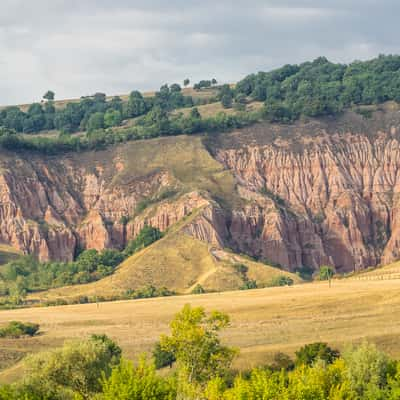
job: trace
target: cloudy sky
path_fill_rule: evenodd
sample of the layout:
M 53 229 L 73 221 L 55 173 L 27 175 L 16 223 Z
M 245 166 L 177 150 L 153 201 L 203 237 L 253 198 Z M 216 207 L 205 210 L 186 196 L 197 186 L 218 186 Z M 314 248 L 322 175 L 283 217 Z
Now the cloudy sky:
M 192 81 L 214 77 L 221 82 L 235 81 L 249 73 L 273 68 L 286 63 L 297 63 L 323 55 L 334 61 L 343 62 L 374 57 L 381 53 L 400 53 L 399 0 L 230 0 L 4 0 L 0 0 L 0 105 L 37 101 L 47 89 L 55 90 L 57 99 L 78 97 L 100 91 L 110 94 L 126 93 L 134 89 L 147 90 L 156 89 L 163 83 L 180 82 L 188 76 Z

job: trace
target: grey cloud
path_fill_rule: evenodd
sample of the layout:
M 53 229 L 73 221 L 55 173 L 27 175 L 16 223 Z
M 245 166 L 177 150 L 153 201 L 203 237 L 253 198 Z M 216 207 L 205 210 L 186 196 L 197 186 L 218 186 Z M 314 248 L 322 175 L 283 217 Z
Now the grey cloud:
M 110 94 L 125 93 L 133 89 L 150 90 L 158 87 L 165 82 L 181 81 L 186 77 L 196 80 L 215 77 L 220 81 L 232 81 L 259 70 L 266 70 L 288 63 L 297 63 L 323 55 L 334 61 L 342 62 L 373 57 L 381 53 L 400 53 L 398 39 L 400 28 L 396 20 L 400 10 L 400 2 L 391 0 L 277 0 L 265 1 L 251 0 L 221 1 L 169 0 L 68 0 L 2 0 L 0 16 L 0 105 L 38 100 L 47 89 L 54 90 L 58 98 L 78 97 L 100 90 Z

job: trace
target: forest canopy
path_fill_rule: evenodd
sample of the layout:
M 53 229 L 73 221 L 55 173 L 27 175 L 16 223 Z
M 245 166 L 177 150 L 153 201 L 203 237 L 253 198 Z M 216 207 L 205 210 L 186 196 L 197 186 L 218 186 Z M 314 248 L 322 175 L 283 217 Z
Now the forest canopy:
M 400 102 L 400 55 L 382 55 L 369 61 L 355 61 L 349 64 L 335 64 L 323 57 L 297 65 L 287 65 L 274 70 L 249 75 L 235 85 L 218 85 L 215 79 L 201 81 L 193 86 L 192 94 L 208 91 L 207 96 L 185 95 L 179 84 L 163 85 L 154 95 L 146 96 L 134 89 L 125 101 L 119 97 L 107 98 L 105 94 L 98 93 L 67 104 L 63 107 L 56 107 L 53 94 L 45 96 L 46 102 L 31 104 L 25 112 L 16 106 L 3 108 L 0 112 L 0 147 L 13 150 L 30 150 L 51 154 L 103 148 L 109 145 L 139 139 L 147 139 L 160 136 L 205 133 L 216 133 L 239 128 L 264 120 L 275 123 L 291 123 L 301 117 L 317 117 L 339 114 L 349 107 L 378 104 L 388 101 Z M 215 106 L 213 112 L 204 118 L 197 107 L 207 104 L 220 104 L 223 110 Z M 36 134 L 55 130 L 58 135 Z M 262 105 L 258 108 L 246 107 L 255 102 Z

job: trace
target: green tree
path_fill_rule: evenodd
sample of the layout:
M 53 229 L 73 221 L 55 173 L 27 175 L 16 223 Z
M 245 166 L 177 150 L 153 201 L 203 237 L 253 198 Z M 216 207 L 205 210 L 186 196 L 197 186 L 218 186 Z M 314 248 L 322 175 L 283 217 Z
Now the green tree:
M 131 240 L 126 247 L 124 251 L 125 255 L 129 256 L 138 251 L 148 246 L 158 240 L 161 239 L 162 235 L 161 231 L 157 228 L 147 225 L 145 225 L 138 234 L 135 239 Z
M 157 342 L 154 347 L 152 354 L 154 359 L 155 367 L 158 369 L 160 369 L 168 366 L 172 368 L 172 364 L 176 361 L 176 357 L 175 356 L 171 351 L 164 350 L 161 346 L 160 342 Z
M 48 101 L 54 101 L 55 97 L 55 93 L 53 91 L 49 90 L 43 95 L 43 99 L 47 100 Z
M 96 270 L 97 265 L 101 264 L 101 259 L 97 250 L 93 249 L 89 249 L 82 252 L 78 257 L 76 262 L 77 266 L 80 271 L 92 272 Z
M 335 272 L 333 267 L 327 266 L 321 266 L 320 269 L 319 274 L 320 280 L 328 280 L 329 282 L 329 287 L 331 287 L 331 283 L 332 277 L 333 277 Z
M 119 251 L 115 249 L 104 249 L 99 255 L 99 260 L 100 264 L 107 266 L 114 267 L 118 266 L 124 259 L 124 255 Z
M 358 347 L 347 349 L 342 356 L 345 363 L 347 374 L 351 389 L 355 392 L 360 399 L 375 399 L 374 393 L 376 393 L 387 384 L 387 377 L 395 375 L 395 367 L 384 353 L 378 350 L 375 345 L 364 342 Z
M 181 88 L 179 84 L 175 83 L 171 85 L 169 89 L 170 91 L 170 92 L 174 93 L 175 92 L 181 92 Z
M 171 330 L 171 336 L 163 335 L 160 340 L 161 346 L 164 350 L 171 352 L 175 355 L 181 373 L 185 376 L 185 380 L 190 383 L 204 384 L 208 380 L 214 377 L 223 376 L 227 373 L 233 358 L 236 353 L 234 349 L 222 345 L 219 338 L 218 333 L 229 325 L 229 317 L 225 314 L 215 311 L 208 315 L 202 307 L 193 308 L 189 305 L 185 305 L 170 324 Z
M 193 294 L 201 294 L 205 293 L 205 289 L 199 284 L 197 284 L 193 289 L 191 292 Z
M 110 109 L 109 108 L 104 115 L 104 126 L 107 128 L 111 127 L 118 126 L 120 125 L 122 121 L 122 117 L 121 112 L 117 110 Z
M 100 129 L 104 128 L 104 113 L 102 112 L 94 112 L 89 118 L 87 124 L 87 130 L 90 132 Z
M 5 337 L 18 338 L 22 336 L 32 336 L 36 335 L 39 330 L 39 324 L 29 323 L 30 322 L 25 323 L 18 321 L 11 321 L 4 327 L 0 329 L 0 337 Z
M 299 349 L 296 353 L 296 359 L 295 361 L 296 365 L 312 365 L 315 361 L 319 359 L 324 361 L 328 363 L 332 363 L 340 355 L 338 351 L 331 348 L 326 343 L 320 342 L 315 342 L 317 343 L 308 344 Z
M 157 376 L 154 365 L 148 363 L 145 358 L 141 358 L 138 364 L 134 365 L 130 362 L 125 360 L 121 360 L 120 364 L 113 370 L 109 378 L 102 379 L 102 399 L 107 400 L 171 400 L 177 397 L 173 386 L 166 380 Z
M 190 83 L 190 81 L 187 77 L 185 80 L 184 78 L 183 84 L 186 88 Z
M 222 96 L 221 101 L 222 104 L 224 108 L 231 108 L 232 106 L 232 102 L 233 100 L 231 95 L 226 94 Z
M 132 91 L 130 94 L 126 110 L 126 116 L 130 118 L 132 118 L 137 117 L 146 113 L 147 109 L 146 103 L 142 95 L 139 91 Z
M 25 283 L 23 280 L 17 280 L 17 282 L 12 285 L 9 289 L 9 294 L 8 298 L 11 304 L 16 306 L 24 304 L 25 299 L 27 294 L 27 291 Z
M 31 389 L 32 393 L 37 393 L 44 396 L 40 398 L 58 399 L 59 397 L 72 399 L 74 393 L 80 395 L 82 399 L 88 399 L 101 390 L 100 378 L 106 379 L 110 376 L 112 368 L 120 363 L 120 351 L 116 344 L 111 345 L 109 339 L 103 336 L 99 337 L 96 336 L 88 340 L 77 342 L 66 342 L 62 348 L 29 357 L 26 362 L 27 368 L 27 375 L 26 386 Z M 59 395 L 64 392 L 63 396 Z
M 193 107 L 190 112 L 190 118 L 195 119 L 201 119 L 201 115 L 197 107 Z

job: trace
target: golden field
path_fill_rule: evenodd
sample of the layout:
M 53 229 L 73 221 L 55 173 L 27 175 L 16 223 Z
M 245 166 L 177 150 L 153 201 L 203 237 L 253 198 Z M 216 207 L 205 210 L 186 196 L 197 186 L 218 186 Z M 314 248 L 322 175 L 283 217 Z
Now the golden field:
M 204 307 L 208 310 L 216 309 L 229 313 L 232 321 L 231 327 L 223 333 L 224 341 L 240 349 L 240 355 L 236 361 L 236 367 L 244 369 L 254 365 L 268 362 L 275 352 L 282 351 L 291 354 L 303 344 L 318 341 L 325 341 L 340 348 L 349 343 L 361 341 L 365 338 L 373 342 L 394 357 L 400 357 L 400 345 L 398 339 L 400 332 L 400 279 L 351 279 L 335 280 L 330 289 L 327 282 L 303 284 L 287 287 L 172 297 L 93 304 L 0 311 L 0 326 L 11 320 L 30 321 L 40 323 L 42 334 L 34 338 L 9 340 L 3 338 L 0 343 L 0 357 L 14 359 L 30 353 L 61 345 L 66 339 L 80 339 L 95 333 L 105 333 L 120 343 L 126 357 L 132 358 L 145 351 L 149 351 L 161 333 L 167 333 L 169 322 L 185 303 Z M 9 382 L 23 374 L 22 363 L 14 364 L 3 360 L 4 369 L 0 375 L 0 381 Z

